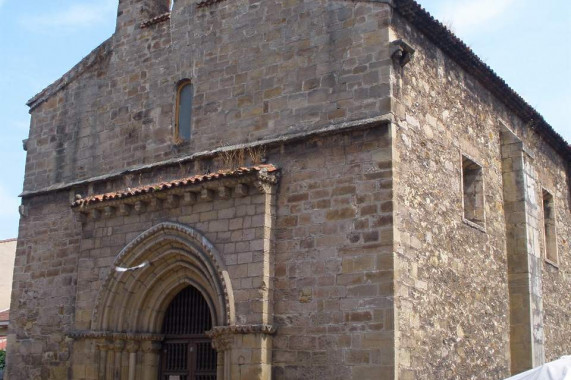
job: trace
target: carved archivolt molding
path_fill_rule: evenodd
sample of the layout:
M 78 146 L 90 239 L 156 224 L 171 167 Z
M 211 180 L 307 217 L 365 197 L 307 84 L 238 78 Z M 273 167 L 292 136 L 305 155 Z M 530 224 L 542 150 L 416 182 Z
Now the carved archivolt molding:
M 155 226 L 144 232 L 127 245 L 118 255 L 114 263 L 114 267 L 132 267 L 148 261 L 148 265 L 137 270 L 126 272 L 111 271 L 106 279 L 96 302 L 92 318 L 92 329 L 96 331 L 127 331 L 131 330 L 152 332 L 161 330 L 156 326 L 164 302 L 168 302 L 169 295 L 176 293 L 185 286 L 192 285 L 202 291 L 215 315 L 214 319 L 219 324 L 232 324 L 234 320 L 234 302 L 231 281 L 218 251 L 204 236 L 192 227 L 172 222 L 165 222 Z M 130 320 L 129 315 L 135 317 L 136 321 Z M 89 332 L 91 335 L 100 333 Z

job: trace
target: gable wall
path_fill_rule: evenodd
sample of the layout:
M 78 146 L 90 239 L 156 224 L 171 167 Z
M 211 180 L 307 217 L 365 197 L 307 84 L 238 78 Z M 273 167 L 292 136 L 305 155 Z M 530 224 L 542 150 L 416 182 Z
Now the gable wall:
M 223 146 L 317 128 L 340 122 L 381 115 L 388 112 L 389 88 L 387 30 L 389 8 L 387 4 L 338 1 L 278 0 L 252 2 L 241 0 L 233 0 L 198 9 L 196 1 L 178 0 L 171 19 L 142 29 L 143 16 L 127 18 L 127 14 L 139 15 L 137 3 L 122 2 L 122 7 L 133 6 L 120 12 L 120 26 L 98 61 L 65 87 L 33 109 L 24 190 L 33 190 L 117 171 L 140 164 L 145 164 Z M 191 142 L 179 144 L 174 143 L 173 119 L 176 85 L 182 78 L 191 78 L 194 84 L 193 129 Z

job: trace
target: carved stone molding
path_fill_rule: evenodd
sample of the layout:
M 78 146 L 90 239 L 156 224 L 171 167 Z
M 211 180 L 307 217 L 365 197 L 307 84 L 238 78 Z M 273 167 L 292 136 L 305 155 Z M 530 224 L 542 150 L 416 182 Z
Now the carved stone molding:
M 241 325 L 221 326 L 217 326 L 206 332 L 206 335 L 212 339 L 212 344 L 213 348 L 220 352 L 225 351 L 231 348 L 234 340 L 234 335 L 241 334 L 260 334 L 271 335 L 275 334 L 277 328 L 272 325 L 258 324 L 260 325 Z
M 126 343 L 126 341 L 122 339 L 118 339 L 113 341 L 113 345 L 112 350 L 116 352 L 121 352 L 125 349 Z
M 225 0 L 205 0 L 197 3 L 196 6 L 198 9 L 208 7 L 219 3 Z
M 233 196 L 242 197 L 249 195 L 249 189 L 256 189 L 261 193 L 273 193 L 279 180 L 279 169 L 272 165 L 267 164 L 251 167 L 246 167 L 233 170 L 225 170 L 214 173 L 194 176 L 161 183 L 146 185 L 135 188 L 128 188 L 113 192 L 85 197 L 78 196 L 71 206 L 83 216 L 82 221 L 89 219 L 96 220 L 103 218 L 111 218 L 117 215 L 122 216 L 128 215 L 132 212 L 137 213 L 144 213 L 147 209 L 154 210 L 165 208 L 174 208 L 180 205 L 191 205 L 197 202 L 207 202 L 219 199 L 227 199 Z
M 97 345 L 107 345 L 109 344 L 114 345 L 118 341 L 123 341 L 123 346 L 127 342 L 133 341 L 137 342 L 150 341 L 161 341 L 164 339 L 164 335 L 160 334 L 134 333 L 122 333 L 107 331 L 74 331 L 67 334 L 70 338 L 77 340 L 88 339 L 93 339 L 102 340 Z
M 171 12 L 167 12 L 162 14 L 147 20 L 146 20 L 140 24 L 140 28 L 142 29 L 147 28 L 151 26 L 171 19 Z
M 232 346 L 234 339 L 234 334 L 230 333 L 226 334 L 225 334 L 212 337 L 212 346 L 217 352 L 221 352 L 229 350 Z
M 141 234 L 132 241 L 120 252 L 115 261 L 114 265 L 118 266 L 122 264 L 125 258 L 129 256 L 142 245 L 152 239 L 164 234 L 176 234 L 187 237 L 196 242 L 200 242 L 202 251 L 213 265 L 213 269 L 218 276 L 221 286 L 220 290 L 224 296 L 224 306 L 226 318 L 225 323 L 231 323 L 233 313 L 231 297 L 231 287 L 229 277 L 218 252 L 214 245 L 205 238 L 200 232 L 193 228 L 182 224 L 171 222 L 164 222 L 154 226 Z M 93 315 L 93 320 L 97 320 L 101 317 L 100 313 L 104 304 L 104 292 L 96 299 Z M 117 273 L 111 271 L 105 280 L 102 289 L 110 289 L 112 281 L 116 280 Z M 127 333 L 135 336 L 148 337 L 160 337 L 160 339 L 134 339 L 137 340 L 162 340 L 164 335 L 148 334 L 135 334 Z M 78 332 L 82 334 L 114 334 L 106 332 Z
M 126 351 L 130 353 L 135 353 L 139 350 L 141 345 L 139 341 L 135 341 L 131 340 L 132 341 L 128 341 L 126 345 Z
M 160 351 L 162 347 L 162 343 L 157 341 L 143 341 L 141 345 L 141 350 L 145 353 L 156 353 Z
M 99 339 L 96 344 L 97 349 L 100 351 L 107 351 L 112 349 L 113 343 L 112 341 L 104 339 Z

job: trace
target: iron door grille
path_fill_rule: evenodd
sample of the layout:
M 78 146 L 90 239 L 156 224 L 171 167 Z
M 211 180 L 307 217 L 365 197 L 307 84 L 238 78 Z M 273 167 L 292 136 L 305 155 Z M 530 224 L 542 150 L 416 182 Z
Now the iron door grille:
M 217 355 L 211 344 L 211 340 L 203 333 L 212 328 L 211 314 L 208 305 L 200 292 L 193 287 L 188 287 L 183 290 L 173 299 L 166 312 L 163 325 L 163 331 L 165 338 L 161 359 L 161 380 L 216 380 Z

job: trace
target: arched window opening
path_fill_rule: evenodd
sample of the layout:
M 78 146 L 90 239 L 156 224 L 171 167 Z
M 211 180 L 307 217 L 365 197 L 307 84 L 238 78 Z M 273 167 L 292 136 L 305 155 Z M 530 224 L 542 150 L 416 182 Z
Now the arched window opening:
M 192 83 L 188 80 L 182 80 L 178 86 L 177 95 L 176 118 L 176 133 L 175 138 L 178 140 L 186 141 L 190 140 L 191 134 L 192 111 L 193 89 Z
M 168 380 L 174 378 L 184 380 L 216 380 L 217 352 L 212 348 L 211 341 L 204 333 L 212 328 L 212 320 L 210 308 L 202 295 L 196 288 L 189 286 L 181 291 L 173 300 L 167 309 L 164 319 L 162 331 L 165 336 L 161 358 L 161 368 L 160 380 Z

